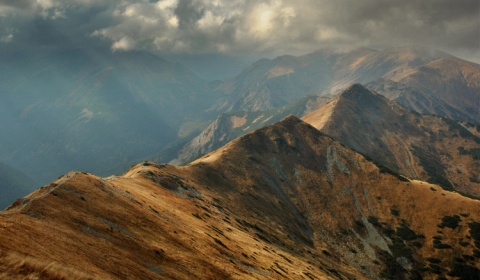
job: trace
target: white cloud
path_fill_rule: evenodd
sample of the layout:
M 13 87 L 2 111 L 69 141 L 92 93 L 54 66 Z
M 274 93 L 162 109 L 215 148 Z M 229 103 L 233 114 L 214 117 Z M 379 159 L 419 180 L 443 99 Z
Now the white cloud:
M 176 16 L 172 15 L 167 21 L 170 26 L 176 28 L 178 27 L 178 18 Z
M 131 50 L 135 48 L 135 43 L 131 38 L 127 37 L 122 37 L 120 40 L 116 41 L 112 44 L 112 50 L 115 51 L 119 51 L 117 50 L 124 51 Z
M 177 0 L 160 0 L 154 5 L 160 10 L 165 10 L 175 8 L 177 6 L 178 2 Z
M 262 3 L 255 8 L 250 14 L 248 19 L 250 27 L 249 29 L 252 34 L 261 37 L 268 36 L 269 34 L 275 26 L 273 20 L 274 20 L 275 12 L 268 4 Z

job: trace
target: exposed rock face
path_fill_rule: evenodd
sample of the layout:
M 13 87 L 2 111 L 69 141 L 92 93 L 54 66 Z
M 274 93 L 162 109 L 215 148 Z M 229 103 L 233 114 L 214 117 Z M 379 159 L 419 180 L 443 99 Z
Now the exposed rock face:
M 4 278 L 42 277 L 47 278 L 148 278 L 183 279 L 202 278 L 281 279 L 324 278 L 328 279 L 433 278 L 439 275 L 478 275 L 480 202 L 443 190 L 438 186 L 418 181 L 409 181 L 377 165 L 295 117 L 289 117 L 280 122 L 245 135 L 183 167 L 156 164 L 147 162 L 134 166 L 122 176 L 102 178 L 89 174 L 73 172 L 44 187 L 0 213 L 0 276 Z
M 369 91 L 357 83 L 351 87 L 334 100 L 325 106 L 303 117 L 304 120 L 335 139 L 371 158 L 377 162 L 407 177 L 427 181 L 438 184 L 447 189 L 454 190 L 480 198 L 480 159 L 478 155 L 480 148 L 480 138 L 473 133 L 475 125 L 470 127 L 472 132 L 467 129 L 468 127 L 454 121 L 435 116 L 423 116 L 413 112 L 382 96 Z

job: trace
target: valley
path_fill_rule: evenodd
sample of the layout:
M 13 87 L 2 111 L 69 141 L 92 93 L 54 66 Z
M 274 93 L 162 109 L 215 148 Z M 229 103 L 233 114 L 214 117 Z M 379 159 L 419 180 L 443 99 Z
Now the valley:
M 234 78 L 221 82 L 205 82 L 184 67 L 144 52 L 114 54 L 88 53 L 78 50 L 64 55 L 73 61 L 68 62 L 58 54 L 37 58 L 22 77 L 12 72 L 4 76 L 2 84 L 2 121 L 6 131 L 0 157 L 6 163 L 2 205 L 7 208 L 0 213 L 0 278 L 87 279 L 336 279 L 474 279 L 480 275 L 479 261 L 480 133 L 478 122 L 479 66 L 443 53 L 404 48 L 379 51 L 363 48 L 346 53 L 319 51 L 302 56 L 285 56 L 257 61 Z

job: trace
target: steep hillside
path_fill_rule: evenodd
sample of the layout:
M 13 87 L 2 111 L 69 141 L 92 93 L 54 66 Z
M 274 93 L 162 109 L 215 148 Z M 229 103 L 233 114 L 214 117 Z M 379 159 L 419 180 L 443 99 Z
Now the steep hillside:
M 127 52 L 113 53 L 109 50 L 80 49 L 59 52 L 38 50 L 38 53 L 2 52 L 0 71 L 0 123 L 5 132 L 0 150 L 0 160 L 10 165 L 23 170 L 40 181 L 45 183 L 72 169 L 94 171 L 104 175 L 123 170 L 130 160 L 148 155 L 169 143 L 178 139 L 178 134 L 192 133 L 197 131 L 182 131 L 193 119 L 196 124 L 205 116 L 204 111 L 213 104 L 214 100 L 208 84 L 180 65 L 172 63 L 152 54 L 141 52 Z
M 426 64 L 410 72 L 405 75 L 378 80 L 367 85 L 367 87 L 394 100 L 410 109 L 423 114 L 435 114 L 453 119 L 480 123 L 480 65 L 461 60 L 444 58 Z
M 254 130 L 274 123 L 289 115 L 293 115 L 299 117 L 327 103 L 331 98 L 313 96 L 307 96 L 280 108 L 273 109 L 266 111 L 244 112 L 226 113 L 222 114 L 207 127 L 197 136 L 180 147 L 174 147 L 169 150 L 170 157 L 160 156 L 154 159 L 158 161 L 170 161 L 171 164 L 184 164 L 198 157 L 214 150 L 222 146 L 236 138 Z
M 5 164 L 0 162 L 0 210 L 1 210 L 12 204 L 16 199 L 23 197 L 30 193 L 34 188 L 39 186 L 33 180 L 23 173 Z
M 480 148 L 480 138 L 455 121 L 435 116 L 423 116 L 412 112 L 398 104 L 368 90 L 361 85 L 357 84 L 349 88 L 333 101 L 317 110 L 303 117 L 303 120 L 348 146 L 366 155 L 375 161 L 407 177 L 427 181 L 438 184 L 447 189 L 457 191 L 480 198 L 480 159 L 478 155 Z
M 441 189 L 437 186 L 417 181 L 406 181 L 399 176 L 377 166 L 360 155 L 294 117 L 289 117 L 280 122 L 246 135 L 184 167 L 177 167 L 146 162 L 133 166 L 125 175 L 103 179 L 87 173 L 73 172 L 38 190 L 0 214 L 0 274 L 2 278 L 21 279 L 27 277 L 83 279 L 141 278 L 182 279 L 204 278 L 239 279 L 320 279 L 424 278 L 429 279 L 448 275 L 472 279 L 478 275 L 479 251 L 480 202 Z
M 371 49 L 361 48 L 343 54 L 333 50 L 323 50 L 297 57 L 291 56 L 282 56 L 271 60 L 265 59 L 260 60 L 250 66 L 236 77 L 220 85 L 218 89 L 226 95 L 217 105 L 218 111 L 261 111 L 271 108 L 280 107 L 304 96 L 313 94 L 332 95 L 338 94 L 353 83 L 367 83 L 381 78 L 392 79 L 399 79 L 405 76 L 426 64 L 430 63 L 442 58 L 449 58 L 459 60 L 447 54 L 420 49 L 407 48 L 389 49 L 380 51 Z

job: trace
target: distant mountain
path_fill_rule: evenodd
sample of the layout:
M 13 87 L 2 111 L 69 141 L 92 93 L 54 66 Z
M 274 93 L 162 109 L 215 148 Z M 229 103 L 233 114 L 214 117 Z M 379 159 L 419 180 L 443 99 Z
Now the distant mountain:
M 195 138 L 180 146 L 169 149 L 169 156 L 158 156 L 153 160 L 168 161 L 172 164 L 184 164 L 198 157 L 221 147 L 236 138 L 252 131 L 274 123 L 284 118 L 289 115 L 293 115 L 299 117 L 327 103 L 331 98 L 312 96 L 307 96 L 282 107 L 265 111 L 223 113 L 199 134 Z
M 457 120 L 464 120 L 480 124 L 480 65 L 452 58 L 443 58 L 424 65 L 414 70 L 399 76 L 391 77 L 391 79 L 381 79 L 370 83 L 365 86 L 396 101 L 401 104 L 410 109 L 423 114 L 435 114 Z
M 198 132 L 196 126 L 211 119 L 204 111 L 213 105 L 215 99 L 209 85 L 181 65 L 169 62 L 149 53 L 139 52 L 126 52 L 112 53 L 108 51 L 85 49 L 72 49 L 59 52 L 40 51 L 36 53 L 28 54 L 13 51 L 1 53 L 0 78 L 0 123 L 4 131 L 0 153 L 0 160 L 21 169 L 42 182 L 47 182 L 73 169 L 94 171 L 103 174 L 115 173 L 130 165 L 131 160 L 147 155 L 178 139 L 180 135 Z
M 458 122 L 436 116 L 415 113 L 380 95 L 374 93 L 357 84 L 352 86 L 328 104 L 303 117 L 303 120 L 337 140 L 371 158 L 375 161 L 406 177 L 438 184 L 445 188 L 480 198 L 480 138 L 472 133 Z
M 218 89 L 227 95 L 217 104 L 217 110 L 242 118 L 245 114 L 254 116 L 259 115 L 269 116 L 266 112 L 301 102 L 306 94 L 319 94 L 323 101 L 331 99 L 355 82 L 369 82 L 367 86 L 414 111 L 424 114 L 437 114 L 448 118 L 476 123 L 480 105 L 480 77 L 479 66 L 440 52 L 409 48 L 391 49 L 380 51 L 362 48 L 348 53 L 340 53 L 324 50 L 300 57 L 284 56 L 272 60 L 262 59 L 246 69 L 238 76 L 220 85 Z M 208 152 L 257 127 L 251 125 L 250 121 L 246 121 L 244 126 L 234 128 L 226 123 L 219 125 L 221 119 L 217 119 L 197 137 L 185 144 L 175 147 L 179 152 L 170 153 L 170 156 L 176 158 L 172 163 L 185 163 L 199 155 Z M 273 118 L 264 125 L 270 124 L 289 114 L 300 116 L 295 112 L 286 110 L 279 118 Z M 215 129 L 221 129 L 222 132 L 213 132 Z M 218 133 L 219 139 L 214 137 Z
M 38 190 L 0 214 L 0 272 L 3 278 L 44 278 L 227 279 L 231 278 L 252 279 L 406 279 L 458 277 L 471 280 L 479 275 L 480 241 L 480 201 L 467 198 L 421 181 L 409 181 L 389 170 L 378 166 L 361 155 L 294 117 L 288 117 L 280 122 L 245 135 L 183 167 L 178 167 L 147 162 L 133 166 L 125 175 L 102 178 L 87 173 L 73 172 Z
M 282 109 L 302 102 L 311 95 L 319 95 L 324 99 L 332 98 L 354 82 L 390 81 L 406 89 L 396 100 L 408 107 L 423 113 L 433 113 L 478 124 L 478 96 L 477 65 L 465 62 L 446 54 L 418 49 L 394 49 L 381 51 L 363 48 L 346 53 L 324 50 L 298 57 L 290 56 L 259 60 L 233 79 L 223 82 L 207 83 L 181 65 L 144 52 L 121 52 L 113 53 L 109 50 L 67 48 L 63 51 L 44 49 L 26 52 L 12 48 L 0 52 L 0 122 L 5 132 L 0 149 L 0 160 L 27 173 L 40 182 L 45 183 L 72 169 L 93 171 L 102 175 L 120 172 L 137 159 L 148 157 L 158 151 L 162 155 L 154 158 L 169 160 L 178 158 L 178 150 L 198 135 L 221 114 L 239 114 L 246 112 L 251 115 L 277 115 L 264 124 L 270 124 L 289 114 L 297 115 L 298 111 Z M 178 162 L 184 162 L 212 149 L 194 148 Z M 213 150 L 240 135 L 239 127 L 230 137 L 211 146 Z M 246 132 L 258 127 L 249 125 L 241 128 Z M 375 89 L 381 93 L 380 86 Z
M 34 188 L 38 186 L 33 180 L 23 173 L 7 165 L 0 162 L 0 210 L 5 208 L 13 203 L 17 199 L 25 196 L 31 192 Z
M 333 50 L 323 50 L 302 56 L 282 56 L 272 60 L 266 59 L 259 60 L 234 78 L 223 83 L 217 89 L 226 96 L 215 107 L 220 111 L 262 111 L 272 108 L 283 106 L 306 95 L 336 95 L 354 83 L 367 83 L 381 78 L 390 79 L 397 79 L 423 66 L 438 60 L 447 58 L 455 60 L 459 60 L 445 53 L 411 48 L 404 48 L 380 50 L 361 48 L 343 54 Z

